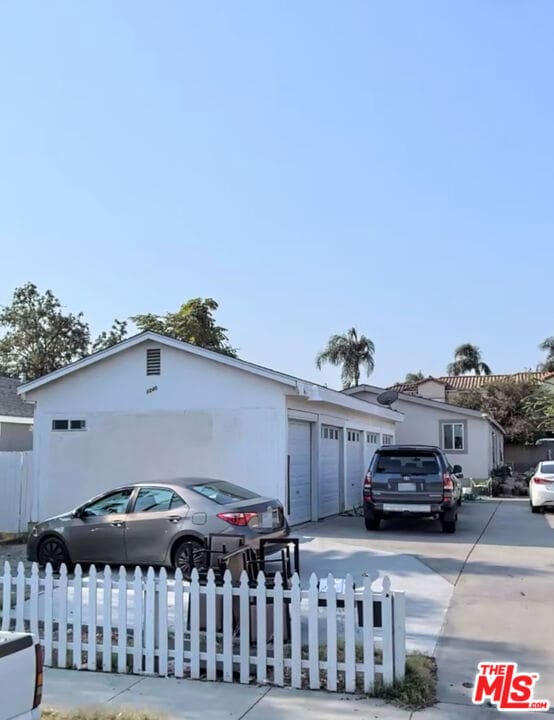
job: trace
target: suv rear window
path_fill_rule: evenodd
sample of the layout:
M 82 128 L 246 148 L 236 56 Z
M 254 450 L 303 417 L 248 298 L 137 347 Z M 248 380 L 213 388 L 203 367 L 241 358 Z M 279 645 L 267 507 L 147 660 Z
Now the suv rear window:
M 440 469 L 438 459 L 436 454 L 423 452 L 415 454 L 411 454 L 401 451 L 399 452 L 383 452 L 379 453 L 375 470 L 376 473 L 421 475 L 440 474 Z
M 210 482 L 198 483 L 190 486 L 190 489 L 220 505 L 224 505 L 260 497 L 259 495 L 253 492 L 225 481 L 208 481 Z

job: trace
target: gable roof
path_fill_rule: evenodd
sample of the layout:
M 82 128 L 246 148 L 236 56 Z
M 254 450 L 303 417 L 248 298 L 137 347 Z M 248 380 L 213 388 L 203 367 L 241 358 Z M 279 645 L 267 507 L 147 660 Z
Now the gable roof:
M 385 408 L 380 405 L 356 398 L 346 397 L 342 392 L 258 365 L 194 345 L 174 338 L 150 331 L 145 331 L 124 340 L 104 350 L 98 351 L 66 366 L 34 380 L 20 385 L 17 392 L 21 395 L 33 391 L 126 350 L 146 342 L 155 342 L 200 357 L 274 381 L 294 389 L 296 394 L 313 401 L 326 402 L 399 422 L 403 421 L 403 414 L 397 411 Z
M 20 381 L 14 378 L 4 376 L 0 376 L 0 416 L 7 417 L 32 418 L 34 413 L 34 409 L 32 405 L 23 401 L 18 394 L 17 389 L 20 385 Z
M 400 393 L 399 400 L 433 408 L 434 409 L 439 409 L 444 412 L 452 412 L 457 415 L 463 415 L 488 421 L 504 434 L 505 432 L 501 425 L 491 416 L 478 410 L 474 410 L 442 401 L 430 399 L 407 393 Z M 342 391 L 344 394 L 354 395 L 359 392 L 381 393 L 384 389 L 374 386 L 364 384 L 355 387 L 346 389 Z
M 513 382 L 520 383 L 532 381 L 536 381 L 541 382 L 554 377 L 554 372 L 532 371 L 527 371 L 510 374 L 478 375 L 442 376 L 437 378 L 430 376 L 420 381 L 408 383 L 397 383 L 388 388 L 402 393 L 411 392 L 415 392 L 420 384 L 430 381 L 434 381 L 443 384 L 448 391 L 455 391 L 476 389 L 486 384 L 500 382 Z

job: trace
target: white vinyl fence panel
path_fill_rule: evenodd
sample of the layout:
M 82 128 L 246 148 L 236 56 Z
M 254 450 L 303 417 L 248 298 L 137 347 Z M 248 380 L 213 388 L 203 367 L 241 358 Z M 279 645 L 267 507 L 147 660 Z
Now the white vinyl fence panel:
M 0 533 L 23 533 L 27 531 L 28 524 L 31 520 L 33 489 L 33 482 L 32 463 L 33 455 L 32 451 L 22 452 L 11 452 L 1 451 L 0 456 Z
M 170 578 L 165 569 L 129 572 L 125 569 L 97 571 L 93 565 L 86 576 L 77 565 L 74 574 L 68 574 L 64 565 L 56 576 L 50 566 L 40 575 L 36 564 L 27 572 L 21 562 L 16 571 L 6 562 L 0 578 L 0 630 L 33 631 L 44 647 L 45 664 L 51 667 L 85 669 L 97 671 L 214 679 L 230 682 L 269 682 L 276 685 L 351 692 L 372 690 L 376 681 L 391 683 L 405 677 L 405 619 L 403 594 L 390 590 L 390 580 L 384 578 L 382 592 L 355 588 L 351 576 L 337 580 L 330 575 L 322 581 L 312 574 L 308 589 L 302 589 L 296 574 L 288 587 L 279 574 L 269 579 L 261 573 L 253 584 L 243 571 L 240 584 L 234 586 L 227 570 L 223 584 L 217 584 L 212 570 L 202 583 L 194 569 L 191 583 L 184 581 L 179 570 Z

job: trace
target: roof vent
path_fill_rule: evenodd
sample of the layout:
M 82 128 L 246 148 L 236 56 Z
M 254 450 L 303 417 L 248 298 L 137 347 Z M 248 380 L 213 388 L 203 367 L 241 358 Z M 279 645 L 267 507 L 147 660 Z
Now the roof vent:
M 146 354 L 146 375 L 161 375 L 161 350 L 158 348 L 153 348 L 151 349 L 147 349 Z

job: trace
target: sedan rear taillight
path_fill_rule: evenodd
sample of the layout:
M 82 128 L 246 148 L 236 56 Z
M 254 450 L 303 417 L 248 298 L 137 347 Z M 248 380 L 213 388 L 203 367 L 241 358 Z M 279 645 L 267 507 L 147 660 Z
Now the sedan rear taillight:
M 35 646 L 35 663 L 36 667 L 35 672 L 35 687 L 33 705 L 33 709 L 38 708 L 40 705 L 42 700 L 43 680 L 43 655 L 41 646 L 37 643 Z
M 243 527 L 248 525 L 252 519 L 257 517 L 258 514 L 254 512 L 223 512 L 217 514 L 217 517 L 235 526 L 239 526 Z
M 533 482 L 537 484 L 550 484 L 554 483 L 554 480 L 547 479 L 539 476 L 537 476 L 533 478 Z

